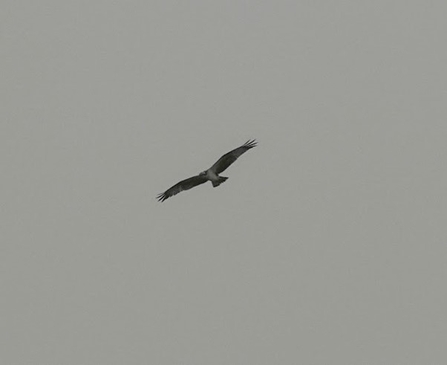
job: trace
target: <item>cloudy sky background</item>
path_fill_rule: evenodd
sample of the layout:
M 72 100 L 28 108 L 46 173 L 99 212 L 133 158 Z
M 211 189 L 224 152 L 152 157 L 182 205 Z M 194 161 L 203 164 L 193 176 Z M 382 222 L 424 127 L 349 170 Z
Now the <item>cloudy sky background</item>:
M 85 1 L 3 1 L 0 14 L 0 163 L 1 173 L 0 228 L 0 361 L 5 364 L 62 365 L 159 364 L 358 364 L 373 365 L 444 364 L 447 360 L 447 267 L 446 139 L 447 135 L 447 5 L 441 1 L 318 1 Z M 159 204 L 154 197 L 178 181 L 210 167 L 222 154 L 255 137 L 260 143 L 222 174 L 230 179 L 216 190 L 208 183 Z

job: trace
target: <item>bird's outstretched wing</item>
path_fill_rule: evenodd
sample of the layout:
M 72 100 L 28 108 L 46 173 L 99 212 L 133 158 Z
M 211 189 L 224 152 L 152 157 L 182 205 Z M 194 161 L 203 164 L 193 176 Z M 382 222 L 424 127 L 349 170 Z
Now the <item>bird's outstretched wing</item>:
M 197 175 L 181 181 L 170 188 L 163 193 L 159 194 L 157 197 L 158 201 L 162 202 L 170 197 L 175 195 L 181 192 L 182 191 L 187 190 L 204 183 L 208 180 L 206 176 L 202 175 Z
M 236 161 L 239 156 L 240 156 L 248 150 L 256 146 L 257 144 L 256 140 L 250 140 L 241 146 L 227 153 L 220 158 L 211 168 L 211 170 L 218 174 L 222 172 L 228 168 L 232 163 Z

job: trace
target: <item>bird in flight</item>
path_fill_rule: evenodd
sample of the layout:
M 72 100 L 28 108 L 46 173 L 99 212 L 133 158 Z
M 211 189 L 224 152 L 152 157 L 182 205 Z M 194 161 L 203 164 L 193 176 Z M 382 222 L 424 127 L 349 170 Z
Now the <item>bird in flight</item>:
M 248 150 L 256 146 L 257 144 L 256 140 L 249 140 L 241 146 L 223 155 L 213 166 L 197 175 L 181 181 L 157 196 L 158 201 L 162 202 L 171 197 L 181 192 L 202 184 L 210 180 L 214 188 L 217 187 L 229 178 L 218 175 L 225 170 L 243 154 Z

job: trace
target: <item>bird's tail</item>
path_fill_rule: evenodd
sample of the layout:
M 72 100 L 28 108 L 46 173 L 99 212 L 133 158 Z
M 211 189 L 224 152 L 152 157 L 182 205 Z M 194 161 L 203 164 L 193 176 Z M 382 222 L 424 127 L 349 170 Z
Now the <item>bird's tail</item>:
M 217 181 L 212 181 L 212 183 L 213 187 L 217 187 L 218 186 L 224 182 L 229 178 L 227 177 L 225 177 L 219 176 Z

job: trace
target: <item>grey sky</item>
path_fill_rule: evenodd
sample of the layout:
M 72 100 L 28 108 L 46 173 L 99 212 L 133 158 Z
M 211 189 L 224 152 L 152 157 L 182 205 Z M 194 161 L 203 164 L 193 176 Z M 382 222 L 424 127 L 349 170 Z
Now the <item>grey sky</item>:
M 226 364 L 353 364 L 358 365 L 445 364 L 447 360 L 447 249 L 446 148 L 447 128 L 447 5 L 441 1 L 135 1 L 21 1 L 4 1 L 0 7 L 0 165 L 2 170 L 0 217 L 0 363 L 13 365 Z M 210 167 L 221 155 L 253 137 L 260 143 L 222 174 L 230 179 L 216 190 L 208 183 L 159 204 L 154 197 L 180 180 Z

